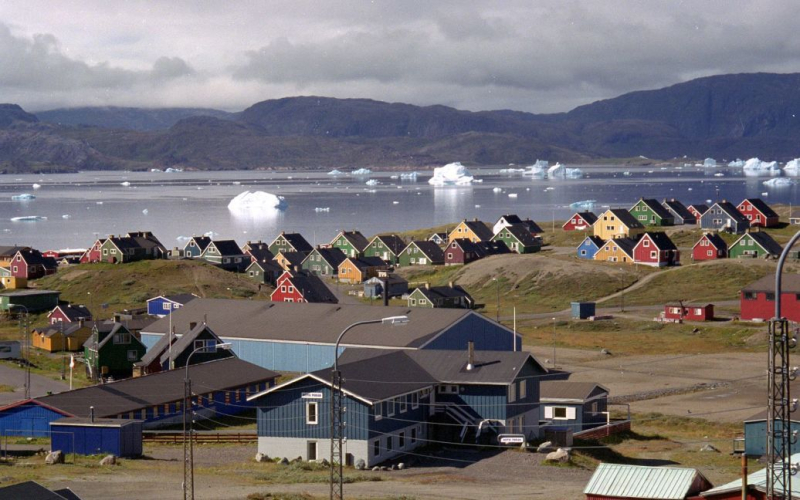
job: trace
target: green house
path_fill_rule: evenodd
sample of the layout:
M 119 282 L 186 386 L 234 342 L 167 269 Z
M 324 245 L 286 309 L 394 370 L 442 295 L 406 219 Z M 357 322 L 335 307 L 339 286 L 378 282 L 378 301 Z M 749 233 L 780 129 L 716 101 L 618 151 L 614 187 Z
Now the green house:
M 765 258 L 767 257 L 778 258 L 782 251 L 782 247 L 769 234 L 762 232 L 748 232 L 743 235 L 729 247 L 729 258 Z
M 291 233 L 281 232 L 269 245 L 268 249 L 274 256 L 280 253 L 295 252 L 300 252 L 306 254 L 310 253 L 314 249 L 300 233 Z
M 364 256 L 364 251 L 369 244 L 369 241 L 358 231 L 340 231 L 330 243 L 331 247 L 340 249 L 347 257 L 360 257 Z
M 396 235 L 380 235 L 374 237 L 367 246 L 364 251 L 365 257 L 376 257 L 380 258 L 385 262 L 391 265 L 398 264 L 399 255 L 407 245 L 403 239 Z
M 336 276 L 338 273 L 338 267 L 347 257 L 339 248 L 322 248 L 318 247 L 313 250 L 302 262 L 301 266 L 303 270 L 307 271 L 311 274 L 317 276 Z
M 461 287 L 451 283 L 447 286 L 431 287 L 427 284 L 424 286 L 416 288 L 408 297 L 408 307 L 414 307 L 441 308 L 463 308 L 470 309 L 474 307 L 474 299 Z
M 7 311 L 22 312 L 26 310 L 30 313 L 53 310 L 59 304 L 59 296 L 61 292 L 57 291 L 37 289 L 19 289 L 15 290 L 10 290 L 0 293 L 0 311 Z
M 494 242 L 501 241 L 513 252 L 520 254 L 524 254 L 537 252 L 541 250 L 542 243 L 542 239 L 532 234 L 528 226 L 521 223 L 502 227 L 490 240 Z
M 641 198 L 629 211 L 632 216 L 644 226 L 673 226 L 675 222 L 674 216 L 662 205 L 656 199 L 647 199 Z
M 245 275 L 251 280 L 259 284 L 274 284 L 278 276 L 283 273 L 283 269 L 274 262 L 272 261 L 254 261 L 245 269 Z
M 437 244 L 432 241 L 427 240 L 425 241 L 413 241 L 398 255 L 398 265 L 402 266 L 419 265 L 444 265 L 444 252 Z
M 148 348 L 121 323 L 116 322 L 108 323 L 95 323 L 92 336 L 83 344 L 87 375 L 91 379 L 96 380 L 100 377 L 127 378 L 132 376 L 134 363 L 140 361 Z

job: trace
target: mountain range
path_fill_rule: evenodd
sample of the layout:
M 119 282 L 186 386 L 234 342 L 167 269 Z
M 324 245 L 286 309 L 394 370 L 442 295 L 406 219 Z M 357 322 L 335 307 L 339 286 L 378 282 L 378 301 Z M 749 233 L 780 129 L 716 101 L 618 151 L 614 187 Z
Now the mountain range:
M 236 114 L 207 108 L 152 108 L 91 107 L 58 109 L 31 114 L 14 104 L 0 104 L 0 170 L 11 172 L 108 169 L 145 169 L 168 166 L 204 169 L 319 168 L 362 166 L 424 167 L 459 161 L 468 165 L 527 164 L 538 158 L 573 163 L 644 157 L 657 159 L 758 157 L 771 160 L 786 160 L 800 155 L 800 74 L 753 74 L 715 75 L 655 90 L 639 91 L 581 106 L 565 113 L 537 114 L 506 110 L 471 112 L 438 105 L 425 107 L 363 99 L 338 99 L 322 97 L 294 97 L 262 101 Z

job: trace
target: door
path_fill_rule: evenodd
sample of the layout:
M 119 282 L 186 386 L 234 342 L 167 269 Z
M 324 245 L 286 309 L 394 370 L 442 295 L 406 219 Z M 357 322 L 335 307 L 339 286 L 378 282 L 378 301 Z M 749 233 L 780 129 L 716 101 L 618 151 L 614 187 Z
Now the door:
M 317 441 L 307 441 L 307 461 L 316 461 L 318 457 L 317 449 L 318 451 Z

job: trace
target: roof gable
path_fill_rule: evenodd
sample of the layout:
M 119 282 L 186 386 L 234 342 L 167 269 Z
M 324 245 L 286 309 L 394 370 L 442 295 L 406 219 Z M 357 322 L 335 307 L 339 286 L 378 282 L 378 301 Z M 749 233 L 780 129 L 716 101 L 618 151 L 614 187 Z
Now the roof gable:
M 605 216 L 609 213 L 617 219 L 621 223 L 630 229 L 637 229 L 645 227 L 625 209 L 610 209 L 605 213 L 601 215 Z M 598 217 L 598 221 L 600 220 Z
M 669 209 L 669 210 L 683 219 L 693 219 L 694 215 L 690 212 L 686 206 L 678 200 L 673 198 L 674 199 L 664 200 L 664 206 Z
M 767 233 L 763 232 L 748 232 L 741 236 L 734 244 L 735 246 L 741 241 L 745 239 L 751 239 L 760 247 L 765 251 L 772 255 L 780 255 L 784 249 Z
M 715 207 L 721 210 L 725 214 L 732 219 L 739 223 L 746 224 L 750 224 L 746 217 L 742 214 L 738 210 L 732 203 L 725 201 L 715 203 L 703 216 L 714 213 Z
M 412 246 L 418 249 L 430 260 L 434 262 L 443 261 L 444 259 L 444 252 L 437 244 L 429 240 L 413 240 L 402 252 L 407 252 Z
M 753 207 L 763 215 L 768 218 L 774 218 L 779 217 L 778 214 L 761 199 L 759 198 L 747 198 L 740 203 L 739 206 L 742 206 L 745 202 L 749 202 Z
M 397 255 L 407 246 L 404 240 L 398 236 L 393 234 L 391 235 L 381 235 L 375 236 L 369 244 L 370 247 L 377 241 L 382 242 L 384 246 L 390 250 L 393 254 Z
M 677 250 L 677 247 L 667 234 L 663 232 L 648 232 L 641 237 L 637 243 L 637 246 L 642 243 L 642 241 L 646 239 L 651 241 L 659 250 L 664 251 Z
M 518 224 L 513 224 L 502 229 L 492 238 L 497 239 L 503 237 L 501 235 L 504 231 L 509 233 L 512 237 L 525 247 L 539 246 L 539 243 L 530 231 L 529 227 L 522 223 Z
M 340 231 L 335 238 L 331 242 L 332 245 L 341 238 L 343 238 L 352 246 L 359 252 L 363 252 L 365 248 L 369 245 L 369 241 L 364 237 L 362 233 L 358 231 Z
M 728 246 L 724 239 L 716 233 L 705 233 L 693 246 L 693 248 L 700 244 L 704 240 L 708 241 L 712 246 L 718 250 L 727 250 Z
M 659 217 L 663 219 L 672 219 L 673 217 L 671 213 L 663 206 L 654 199 L 649 199 L 641 198 L 635 206 L 641 204 L 645 205 Z

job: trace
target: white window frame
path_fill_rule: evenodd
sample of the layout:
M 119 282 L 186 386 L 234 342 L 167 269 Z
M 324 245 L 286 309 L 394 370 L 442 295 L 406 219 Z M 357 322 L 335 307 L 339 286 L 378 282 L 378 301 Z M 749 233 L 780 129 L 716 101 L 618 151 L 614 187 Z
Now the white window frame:
M 519 381 L 519 400 L 524 400 L 527 396 L 527 380 L 524 379 Z
M 375 404 L 374 411 L 374 420 L 377 421 L 381 420 L 383 417 L 383 408 L 384 404 L 383 402 L 379 402 Z
M 391 417 L 395 415 L 395 403 L 394 399 L 391 399 L 386 402 L 387 404 L 387 417 Z
M 306 405 L 305 420 L 307 425 L 319 425 L 319 404 L 316 402 L 307 402 Z M 313 406 L 313 415 L 310 410 Z M 313 420 L 311 417 L 313 416 Z
M 514 403 L 516 400 L 517 393 L 516 388 L 516 384 L 514 383 L 510 383 L 507 389 L 507 402 L 510 403 Z
M 399 402 L 399 409 L 398 413 L 405 413 L 407 410 L 407 395 L 406 397 L 405 395 L 398 398 Z
M 137 361 L 138 359 L 138 352 L 135 350 L 128 350 L 127 353 L 127 361 Z
M 419 392 L 415 392 L 411 394 L 411 408 L 416 410 L 419 406 Z

